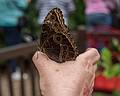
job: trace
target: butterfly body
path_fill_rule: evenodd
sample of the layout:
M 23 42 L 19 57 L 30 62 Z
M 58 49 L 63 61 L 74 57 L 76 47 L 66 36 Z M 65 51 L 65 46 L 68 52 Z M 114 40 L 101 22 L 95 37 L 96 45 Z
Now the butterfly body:
M 46 53 L 49 58 L 57 62 L 61 63 L 67 61 L 74 60 L 78 54 L 77 48 L 73 39 L 72 38 L 70 32 L 69 34 L 69 30 L 67 26 L 65 25 L 63 17 L 62 12 L 59 8 L 55 8 L 51 10 L 45 18 L 44 22 L 42 26 L 42 31 L 40 41 L 40 48 L 42 52 Z

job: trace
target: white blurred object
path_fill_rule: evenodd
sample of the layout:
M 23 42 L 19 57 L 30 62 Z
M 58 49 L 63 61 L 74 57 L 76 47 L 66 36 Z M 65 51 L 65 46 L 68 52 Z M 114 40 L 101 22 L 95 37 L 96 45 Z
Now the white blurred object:
M 13 72 L 12 75 L 12 79 L 15 80 L 20 80 L 21 78 L 21 73 L 20 69 L 17 68 L 16 72 Z
M 26 42 L 30 42 L 34 40 L 33 39 L 31 35 L 26 34 L 23 36 L 23 40 Z

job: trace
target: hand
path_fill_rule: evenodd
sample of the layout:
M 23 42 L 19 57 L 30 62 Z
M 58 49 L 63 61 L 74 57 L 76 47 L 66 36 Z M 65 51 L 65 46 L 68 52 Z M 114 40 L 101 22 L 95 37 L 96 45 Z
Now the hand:
M 64 63 L 55 63 L 57 62 L 50 60 L 44 53 L 37 51 L 33 57 L 33 61 L 39 73 L 40 77 L 40 86 L 43 96 L 88 96 L 92 93 L 94 82 L 96 67 L 95 63 L 96 63 L 97 60 L 99 60 L 100 56 L 97 50 L 92 48 L 93 49 L 88 49 L 85 53 L 81 54 L 77 57 L 75 61 L 67 61 Z

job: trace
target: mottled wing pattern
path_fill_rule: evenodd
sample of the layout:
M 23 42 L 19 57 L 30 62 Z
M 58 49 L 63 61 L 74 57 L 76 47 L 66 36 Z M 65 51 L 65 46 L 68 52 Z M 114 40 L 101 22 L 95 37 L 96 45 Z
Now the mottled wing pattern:
M 55 61 L 61 63 L 67 61 L 74 60 L 78 54 L 77 48 L 75 43 L 71 36 L 71 35 L 67 26 L 65 25 L 62 12 L 59 8 L 55 8 L 51 10 L 45 18 L 44 23 L 42 26 L 42 31 L 40 39 L 40 47 L 41 51 L 47 54 L 49 58 L 50 58 Z

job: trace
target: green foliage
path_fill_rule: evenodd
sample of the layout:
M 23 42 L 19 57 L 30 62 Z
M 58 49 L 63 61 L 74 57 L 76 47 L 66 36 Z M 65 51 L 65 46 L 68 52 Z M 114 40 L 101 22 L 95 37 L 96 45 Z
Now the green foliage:
M 120 53 L 120 43 L 118 39 L 116 38 L 112 38 L 111 45 L 111 49 L 115 51 L 119 51 Z
M 36 9 L 35 2 L 36 4 L 36 0 L 32 0 L 32 1 L 29 5 L 27 11 L 25 12 L 25 16 L 27 20 L 27 23 L 26 28 L 25 26 L 22 30 L 23 34 L 25 31 L 25 33 L 29 33 L 33 35 L 35 38 L 38 32 L 39 34 L 40 31 L 39 26 L 37 21 L 38 13 Z
M 85 9 L 84 6 L 85 8 L 83 0 L 75 0 L 76 9 L 75 14 L 75 18 L 77 25 L 84 24 L 85 22 L 84 9 Z
M 105 47 L 105 48 L 102 49 L 101 54 L 101 61 L 102 59 L 101 63 L 103 67 L 105 70 L 104 69 L 103 73 L 105 76 L 110 78 L 111 77 L 116 76 L 120 76 L 120 57 L 115 58 L 118 60 L 116 61 L 118 62 L 114 63 L 112 58 L 112 54 L 111 50 Z M 115 51 L 119 53 L 120 52 L 119 47 L 120 45 L 118 40 L 116 39 L 112 39 L 112 44 L 111 42 L 112 46 L 112 51 Z
M 107 68 L 110 68 L 108 67 L 112 65 L 112 55 L 111 51 L 107 48 L 103 48 L 101 52 L 101 58 L 103 62 L 104 60 L 103 66 Z M 107 67 L 106 65 L 107 62 Z M 104 65 L 104 63 L 105 63 L 105 64 Z
M 120 96 L 120 91 L 114 91 L 113 93 L 109 94 L 102 92 L 96 92 L 92 95 L 95 96 Z
M 100 92 L 96 92 L 92 95 L 95 96 L 109 96 L 108 94 Z M 110 96 L 114 96 L 115 95 L 110 95 Z
M 74 12 L 69 18 L 69 26 L 70 28 L 75 30 L 78 25 L 82 25 L 85 24 L 85 21 L 84 8 L 85 10 L 84 6 L 85 8 L 83 0 L 74 0 L 75 6 L 76 6 L 76 10 Z
M 111 45 L 111 50 L 118 52 L 120 55 L 120 41 L 116 38 L 112 38 Z M 120 63 L 120 57 L 117 58 Z
M 115 91 L 111 94 L 113 94 L 113 96 L 120 96 L 120 91 Z

